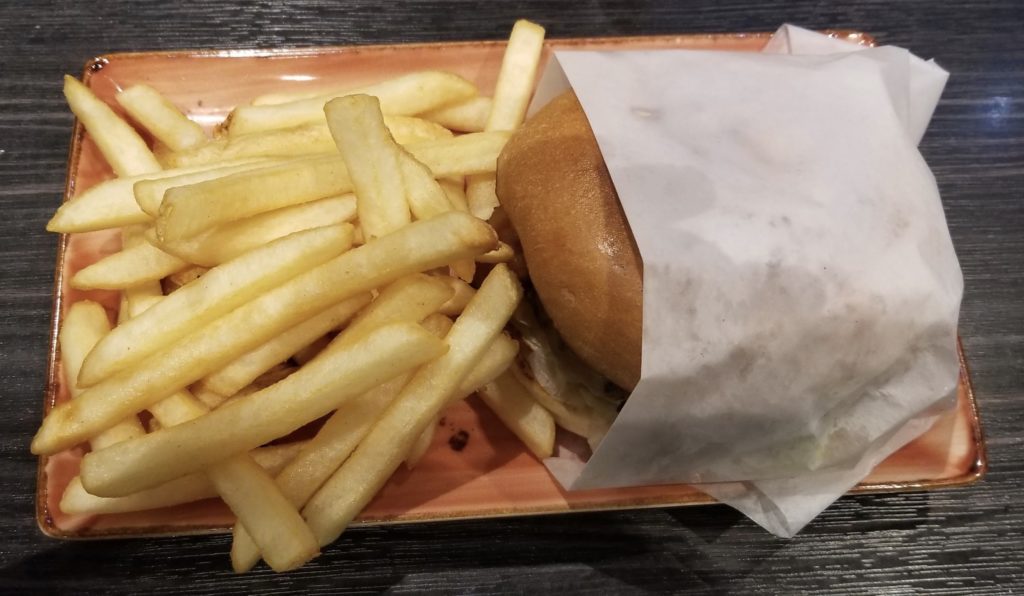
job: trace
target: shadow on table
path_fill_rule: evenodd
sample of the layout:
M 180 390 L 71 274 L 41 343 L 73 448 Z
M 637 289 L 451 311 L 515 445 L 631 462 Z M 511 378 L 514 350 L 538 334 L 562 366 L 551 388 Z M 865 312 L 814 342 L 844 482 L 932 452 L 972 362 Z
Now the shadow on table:
M 298 571 L 278 576 L 264 566 L 240 577 L 231 572 L 228 556 L 229 536 L 219 536 L 53 543 L 48 547 L 0 570 L 2 590 L 68 590 L 81 593 L 114 591 L 114 587 L 138 593 L 177 587 L 195 593 L 249 593 L 266 589 L 331 592 L 339 590 L 403 593 L 467 591 L 500 592 L 544 589 L 546 593 L 590 591 L 599 592 L 722 592 L 756 585 L 775 557 L 802 558 L 831 536 L 868 535 L 874 531 L 909 528 L 927 522 L 928 494 L 898 496 L 904 520 L 880 519 L 877 510 L 893 497 L 860 497 L 842 500 L 794 540 L 776 539 L 732 509 L 722 506 L 601 513 L 586 513 L 484 521 L 426 523 L 351 529 L 314 561 Z

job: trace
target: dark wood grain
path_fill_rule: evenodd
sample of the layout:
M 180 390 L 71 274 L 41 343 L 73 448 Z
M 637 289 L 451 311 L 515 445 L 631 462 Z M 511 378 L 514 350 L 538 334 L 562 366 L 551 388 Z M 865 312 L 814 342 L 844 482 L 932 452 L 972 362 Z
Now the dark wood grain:
M 703 2 L 588 1 L 563 5 L 553 2 L 294 2 L 4 2 L 0 4 L 0 380 L 5 405 L 0 424 L 0 591 L 196 593 L 309 592 L 580 592 L 585 593 L 718 592 L 957 593 L 1024 591 L 1024 511 L 1019 505 L 1024 484 L 1024 72 L 1024 7 L 1012 0 L 948 3 L 929 1 L 713 1 Z M 264 569 L 240 578 L 229 573 L 227 537 L 65 543 L 47 539 L 34 527 L 33 502 L 36 463 L 27 446 L 40 418 L 56 238 L 42 229 L 60 200 L 72 118 L 60 95 L 60 75 L 78 72 L 90 56 L 113 51 L 204 47 L 239 48 L 502 38 L 519 15 L 543 22 L 552 37 L 726 31 L 767 31 L 786 20 L 814 28 L 849 28 L 871 32 L 883 43 L 902 45 L 936 60 L 953 74 L 922 148 L 937 177 L 966 280 L 961 327 L 988 439 L 991 467 L 985 481 L 969 489 L 842 499 L 793 540 L 777 540 L 725 507 L 575 515 L 351 530 L 312 564 L 296 572 L 276 577 Z

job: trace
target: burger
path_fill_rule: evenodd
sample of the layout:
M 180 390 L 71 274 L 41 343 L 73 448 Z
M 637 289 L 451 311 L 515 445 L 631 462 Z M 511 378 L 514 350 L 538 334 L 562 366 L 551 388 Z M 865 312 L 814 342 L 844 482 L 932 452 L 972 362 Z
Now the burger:
M 496 188 L 502 211 L 493 220 L 504 240 L 519 248 L 529 280 L 527 298 L 513 321 L 525 347 L 513 372 L 553 414 L 561 427 L 585 437 L 594 447 L 613 422 L 618 409 L 639 380 L 641 367 L 642 309 L 642 260 L 589 122 L 575 94 L 570 90 L 548 103 L 514 134 L 498 158 Z

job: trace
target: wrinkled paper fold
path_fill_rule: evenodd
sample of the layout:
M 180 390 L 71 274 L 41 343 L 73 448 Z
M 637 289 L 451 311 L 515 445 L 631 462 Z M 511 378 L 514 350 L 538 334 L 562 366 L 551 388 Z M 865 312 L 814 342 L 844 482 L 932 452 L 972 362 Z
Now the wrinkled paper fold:
M 963 284 L 934 179 L 916 147 L 932 114 L 948 73 L 898 47 L 865 48 L 785 25 L 760 54 L 677 50 L 556 53 L 538 87 L 532 111 L 571 86 L 590 121 L 645 263 L 642 378 L 611 428 L 585 465 L 568 457 L 545 462 L 561 484 L 576 489 L 689 482 L 738 509 L 777 535 L 791 536 L 893 452 L 928 429 L 939 412 L 953 406 L 958 376 L 955 332 Z

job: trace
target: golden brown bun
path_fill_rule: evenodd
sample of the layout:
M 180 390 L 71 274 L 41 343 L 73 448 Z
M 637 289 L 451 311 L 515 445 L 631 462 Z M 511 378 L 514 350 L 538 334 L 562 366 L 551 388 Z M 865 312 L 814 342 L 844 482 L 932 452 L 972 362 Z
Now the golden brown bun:
M 567 92 L 549 103 L 513 135 L 497 160 L 497 195 L 519 236 L 530 275 L 544 308 L 564 340 L 583 361 L 621 387 L 632 390 L 640 376 L 642 320 L 642 266 L 639 253 L 586 116 L 573 92 Z

